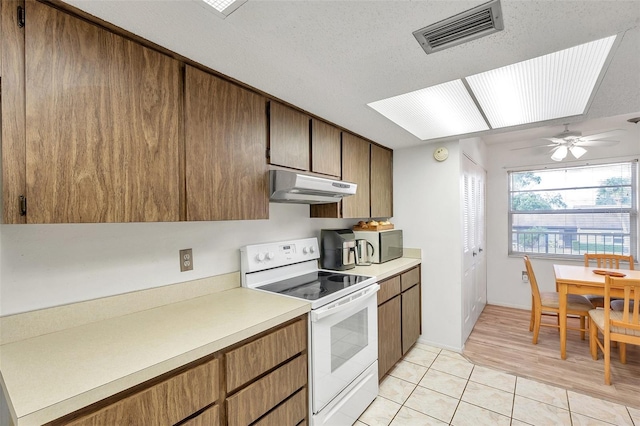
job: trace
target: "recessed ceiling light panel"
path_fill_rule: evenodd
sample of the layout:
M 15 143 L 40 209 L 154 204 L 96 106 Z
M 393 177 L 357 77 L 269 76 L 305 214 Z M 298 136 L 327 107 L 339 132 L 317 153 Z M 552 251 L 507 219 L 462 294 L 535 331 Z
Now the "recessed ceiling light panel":
M 432 139 L 475 132 L 490 129 L 487 125 L 461 80 L 456 80 L 449 82 L 367 104 L 373 109 L 422 140 Z
M 234 11 L 248 0 L 195 0 L 201 5 L 205 4 L 207 9 L 213 12 L 220 17 L 224 19 Z
M 583 114 L 615 40 L 616 36 L 606 38 L 475 75 L 466 78 L 467 82 L 493 129 Z

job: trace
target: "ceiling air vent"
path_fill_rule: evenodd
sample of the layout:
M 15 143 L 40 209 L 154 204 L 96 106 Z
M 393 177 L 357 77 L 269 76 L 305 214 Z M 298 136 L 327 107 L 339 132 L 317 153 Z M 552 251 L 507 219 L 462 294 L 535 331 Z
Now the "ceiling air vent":
M 479 6 L 413 32 L 414 36 L 427 54 L 433 53 L 472 40 L 500 31 L 504 28 L 500 4 L 499 0 L 493 0 Z

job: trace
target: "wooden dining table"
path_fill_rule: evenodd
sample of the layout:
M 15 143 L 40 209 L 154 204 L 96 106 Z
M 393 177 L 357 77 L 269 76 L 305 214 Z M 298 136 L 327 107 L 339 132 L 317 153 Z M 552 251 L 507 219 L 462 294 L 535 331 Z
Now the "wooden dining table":
M 604 291 L 605 275 L 595 274 L 593 270 L 603 270 L 624 273 L 627 278 L 640 279 L 640 270 L 608 269 L 603 268 L 553 264 L 557 290 L 559 294 L 559 314 L 561 358 L 566 359 L 567 308 L 567 294 L 583 294 L 604 295 Z M 617 297 L 623 297 L 623 290 L 619 289 L 611 288 L 610 296 Z

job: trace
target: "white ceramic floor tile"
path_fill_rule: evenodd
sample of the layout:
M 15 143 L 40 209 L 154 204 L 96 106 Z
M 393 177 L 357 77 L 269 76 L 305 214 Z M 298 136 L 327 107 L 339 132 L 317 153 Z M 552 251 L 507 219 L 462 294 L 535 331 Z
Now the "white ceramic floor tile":
M 436 353 L 436 354 L 440 353 L 441 349 L 441 348 L 436 347 L 425 344 L 418 342 L 417 342 L 414 347 L 417 347 L 421 349 Z
M 495 412 L 510 417 L 512 412 L 513 404 L 513 393 L 506 392 L 501 390 L 477 383 L 469 381 L 462 396 L 462 400 L 469 403 Z
M 470 377 L 471 381 L 493 387 L 505 391 L 513 393 L 515 388 L 516 376 L 507 373 L 492 369 L 476 365 L 474 368 Z
M 571 420 L 569 411 L 547 404 L 517 395 L 515 397 L 513 411 L 513 418 L 536 426 L 555 426 L 564 425 L 571 426 Z
M 511 426 L 530 426 L 530 424 L 528 423 L 523 422 L 519 420 L 514 419 L 512 418 L 511 422 Z
M 483 408 L 461 401 L 454 415 L 451 425 L 456 426 L 467 426 L 471 425 L 478 426 L 510 426 L 511 418 Z
M 434 418 L 404 406 L 400 410 L 392 421 L 391 426 L 447 426 L 448 423 L 443 422 Z
M 402 406 L 394 402 L 378 396 L 365 411 L 358 420 L 369 426 L 386 426 L 390 424 L 393 418 Z
M 630 416 L 625 406 L 607 401 L 605 401 L 568 390 L 569 406 L 570 410 L 574 413 L 585 415 L 589 417 L 621 426 L 626 425 L 632 426 L 633 424 Z
M 636 426 L 640 426 L 640 409 L 630 408 L 632 407 L 627 407 L 628 411 L 630 414 L 633 421 Z
M 567 410 L 569 409 L 567 395 L 567 391 L 564 389 L 542 383 L 524 378 L 518 378 L 517 380 L 515 394 L 558 407 Z
M 362 421 L 356 421 L 353 426 L 367 426 L 366 424 L 361 422 Z
M 438 355 L 433 352 L 427 351 L 417 347 L 413 347 L 404 357 L 403 360 L 427 367 L 428 369 L 431 365 Z
M 418 385 L 442 393 L 455 398 L 460 398 L 467 384 L 467 380 L 456 376 L 433 369 L 429 369 Z
M 446 356 L 451 357 L 465 361 L 469 361 L 461 354 L 460 353 L 445 349 L 440 350 L 440 354 Z
M 417 385 L 395 377 L 388 374 L 380 384 L 379 389 L 379 395 L 397 403 L 403 404 L 414 390 Z
M 431 368 L 447 373 L 452 374 L 465 379 L 468 379 L 473 369 L 473 364 L 463 359 L 455 357 L 440 354 L 432 364 Z
M 416 364 L 404 361 L 400 361 L 395 365 L 389 373 L 389 375 L 402 379 L 415 384 L 418 384 L 426 372 L 427 368 Z
M 613 423 L 608 423 L 589 417 L 576 413 L 571 412 L 571 417 L 573 426 L 611 426 Z
M 406 402 L 405 406 L 445 422 L 449 423 L 451 420 L 458 404 L 459 400 L 432 390 L 418 386 Z

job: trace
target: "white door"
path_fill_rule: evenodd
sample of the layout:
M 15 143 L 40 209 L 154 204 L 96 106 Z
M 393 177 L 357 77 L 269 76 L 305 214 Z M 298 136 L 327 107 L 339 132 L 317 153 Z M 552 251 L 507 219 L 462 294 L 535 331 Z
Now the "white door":
M 462 296 L 463 330 L 462 343 L 466 341 L 486 303 L 486 264 L 485 241 L 485 188 L 486 172 L 479 166 L 465 156 L 463 160 L 462 188 L 463 222 L 463 245 Z

